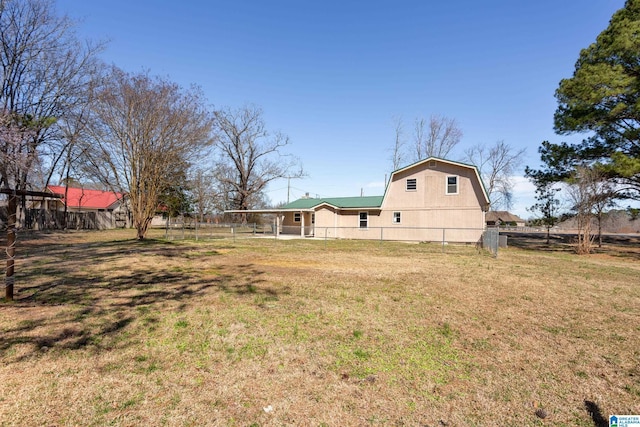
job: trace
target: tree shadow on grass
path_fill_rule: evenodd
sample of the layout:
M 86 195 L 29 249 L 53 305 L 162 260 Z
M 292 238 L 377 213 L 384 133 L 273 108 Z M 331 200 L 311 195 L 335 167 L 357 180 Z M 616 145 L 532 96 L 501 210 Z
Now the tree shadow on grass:
M 556 252 L 575 253 L 575 243 L 578 237 L 574 234 L 550 234 L 550 244 L 546 244 L 546 233 L 501 232 L 500 235 L 506 235 L 508 239 L 508 246 L 526 250 L 540 251 L 545 252 Z M 603 235 L 603 247 L 599 249 L 594 241 L 594 253 L 598 253 L 605 254 L 617 257 L 629 258 L 640 261 L 640 236 L 620 235 Z
M 193 304 L 200 304 L 203 299 L 220 292 L 242 298 L 263 295 L 277 299 L 280 292 L 268 286 L 262 278 L 263 272 L 250 264 L 230 265 L 217 263 L 219 253 L 210 247 L 182 245 L 178 246 L 162 241 L 145 241 L 141 243 L 131 240 L 102 242 L 76 245 L 58 244 L 28 248 L 32 253 L 20 268 L 17 287 L 20 291 L 15 302 L 0 304 L 7 316 L 0 317 L 0 361 L 17 362 L 56 349 L 74 350 L 89 349 L 99 352 L 133 344 L 135 338 L 126 338 L 125 330 L 135 331 L 137 322 L 147 323 L 151 321 L 145 314 L 151 307 L 155 311 L 181 311 Z M 209 266 L 215 266 L 215 273 L 205 274 L 195 268 L 184 268 L 181 263 L 200 258 Z M 145 257 L 144 266 L 134 264 L 123 268 L 117 263 L 130 256 Z M 92 265 L 108 265 L 114 263 L 114 269 L 90 270 Z
M 588 412 L 593 422 L 595 427 L 608 427 L 609 423 L 607 419 L 603 416 L 601 411 L 598 405 L 594 401 L 585 400 L 584 402 L 585 408 Z
M 574 249 L 571 245 L 571 241 L 570 236 L 551 234 L 549 238 L 549 243 L 547 243 L 546 233 L 529 233 L 501 232 L 500 235 L 506 235 L 508 240 L 507 241 L 508 246 L 526 250 L 532 250 L 546 252 L 574 252 Z

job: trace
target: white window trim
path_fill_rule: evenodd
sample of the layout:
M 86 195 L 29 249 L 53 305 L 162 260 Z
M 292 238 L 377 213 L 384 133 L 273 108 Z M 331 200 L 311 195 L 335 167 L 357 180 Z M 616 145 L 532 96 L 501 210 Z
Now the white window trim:
M 362 211 L 358 213 L 358 228 L 362 230 L 364 230 L 368 229 L 369 222 L 368 218 L 369 214 L 368 211 Z M 361 214 L 364 214 L 362 213 L 366 214 L 366 227 L 362 227 L 361 224 L 362 219 L 361 218 Z
M 295 212 L 293 216 L 294 223 L 299 223 L 301 222 L 302 214 L 303 213 Z M 297 216 L 297 221 L 296 219 Z
M 393 213 L 392 220 L 392 224 L 401 224 L 402 219 L 402 215 L 400 211 L 394 211 Z M 398 216 L 398 218 L 400 220 L 396 221 L 396 214 L 400 214 Z
M 445 194 L 448 195 L 455 195 L 459 194 L 459 192 L 460 180 L 458 175 L 447 175 L 445 181 Z M 456 191 L 454 192 L 449 192 L 449 178 L 456 178 Z
M 406 182 L 405 183 L 405 191 L 409 192 L 413 192 L 417 191 L 417 183 L 417 179 L 415 178 L 407 178 Z M 416 188 L 412 189 L 409 189 L 409 182 L 410 180 L 415 181 L 415 186 Z

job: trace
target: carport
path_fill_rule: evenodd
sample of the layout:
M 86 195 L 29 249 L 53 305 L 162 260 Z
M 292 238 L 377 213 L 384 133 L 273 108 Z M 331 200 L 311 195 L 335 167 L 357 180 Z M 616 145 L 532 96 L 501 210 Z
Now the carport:
M 313 237 L 313 228 L 311 228 L 311 233 L 307 234 L 305 231 L 307 227 L 305 224 L 305 213 L 313 214 L 316 210 L 309 208 L 279 209 L 276 208 L 272 209 L 264 209 L 242 210 L 225 210 L 224 213 L 235 214 L 256 214 L 263 215 L 270 214 L 275 215 L 274 226 L 274 233 L 276 237 L 282 234 L 289 234 L 287 233 L 282 233 L 283 229 L 283 221 L 286 213 L 290 213 L 294 215 L 299 212 L 300 216 L 300 237 L 304 238 L 308 235 Z

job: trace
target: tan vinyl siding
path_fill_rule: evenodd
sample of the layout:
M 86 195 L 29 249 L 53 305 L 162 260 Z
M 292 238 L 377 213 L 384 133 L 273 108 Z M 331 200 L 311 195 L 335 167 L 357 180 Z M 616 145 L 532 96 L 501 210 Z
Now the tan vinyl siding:
M 453 242 L 477 242 L 480 238 L 485 225 L 485 212 L 489 206 L 487 195 L 475 167 L 442 159 L 430 158 L 394 172 L 383 196 L 315 199 L 301 199 L 285 206 L 283 227 L 301 225 L 292 220 L 297 209 L 304 218 L 305 228 L 312 226 L 310 209 L 315 211 L 315 225 L 310 232 L 318 237 L 364 239 L 444 241 Z M 448 181 L 449 177 L 455 177 L 455 194 L 448 193 Z M 367 228 L 362 228 L 360 223 L 362 212 L 367 212 Z M 400 222 L 394 222 L 394 213 L 400 214 Z

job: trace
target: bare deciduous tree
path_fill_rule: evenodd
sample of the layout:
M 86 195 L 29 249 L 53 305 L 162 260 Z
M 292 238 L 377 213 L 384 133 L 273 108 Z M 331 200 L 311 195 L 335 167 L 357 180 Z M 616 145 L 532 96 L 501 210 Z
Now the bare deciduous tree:
M 194 203 L 200 222 L 203 222 L 205 215 L 213 213 L 219 205 L 220 194 L 217 192 L 213 176 L 201 169 L 195 169 L 192 173 L 189 180 L 189 186 L 194 199 Z
M 41 157 L 49 154 L 54 157 L 45 161 L 46 165 L 53 168 L 58 151 L 48 146 L 59 137 L 57 122 L 63 120 L 85 91 L 93 70 L 97 65 L 96 54 L 102 47 L 78 41 L 73 31 L 73 22 L 64 16 L 60 17 L 55 14 L 53 1 L 48 0 L 1 0 L 0 5 L 0 65 L 3 72 L 0 84 L 0 109 L 12 114 L 21 128 L 29 128 L 30 132 L 23 134 L 25 138 L 19 148 L 22 161 L 19 168 L 0 163 L 0 185 L 23 190 L 30 186 L 29 173 L 37 166 Z
M 453 119 L 438 115 L 432 115 L 429 120 L 428 125 L 424 118 L 415 119 L 414 135 L 415 161 L 419 161 L 425 158 L 431 157 L 446 158 L 454 147 L 461 141 L 463 134 L 455 119 Z
M 477 167 L 486 186 L 493 210 L 503 208 L 508 210 L 512 207 L 513 197 L 513 189 L 514 185 L 513 178 L 516 171 L 522 162 L 525 149 L 517 150 L 507 144 L 503 141 L 498 141 L 493 145 L 488 147 L 483 144 L 476 145 L 471 147 L 465 151 L 465 161 Z
M 269 132 L 264 121 L 262 110 L 255 106 L 247 106 L 237 109 L 224 108 L 215 112 L 216 144 L 219 155 L 214 173 L 223 191 L 227 193 L 225 197 L 230 204 L 225 208 L 239 210 L 248 210 L 262 201 L 263 192 L 269 182 L 277 179 L 303 176 L 302 168 L 296 158 L 281 152 L 290 142 L 289 137 L 279 132 Z
M 616 206 L 616 200 L 619 196 L 619 192 L 614 189 L 615 184 L 610 180 L 606 179 L 602 172 L 597 174 L 598 179 L 593 180 L 592 184 L 592 192 L 594 195 L 594 205 L 593 209 L 597 224 L 598 247 L 602 247 L 602 227 L 605 216 L 604 215 L 606 209 Z
M 602 246 L 602 221 L 605 208 L 612 206 L 617 194 L 611 182 L 606 177 L 598 165 L 588 167 L 579 165 L 567 182 L 567 193 L 572 204 L 572 209 L 575 213 L 575 218 L 578 230 L 578 238 L 576 244 L 576 252 L 580 254 L 587 254 L 591 252 L 594 239 L 592 232 L 592 220 L 596 219 L 597 225 L 598 246 Z
M 52 0 L 0 0 L 0 66 L 2 73 L 0 84 L 0 141 L 0 186 L 9 191 L 7 235 L 7 299 L 13 299 L 13 267 L 15 248 L 15 229 L 17 213 L 17 194 L 26 195 L 31 186 L 41 190 L 45 183 L 41 178 L 49 174 L 42 171 L 46 167 L 55 168 L 55 161 L 42 159 L 50 154 L 57 158 L 56 150 L 49 145 L 58 137 L 56 123 L 65 117 L 70 107 L 78 101 L 78 97 L 85 89 L 90 71 L 97 63 L 95 56 L 100 47 L 79 42 L 73 32 L 73 24 L 68 18 L 56 16 Z M 34 183 L 31 175 L 36 168 L 40 172 Z M 25 198 L 22 197 L 23 212 L 25 207 Z
M 27 166 L 29 159 L 27 146 L 34 136 L 36 132 L 27 125 L 19 115 L 10 112 L 6 110 L 0 110 L 0 178 L 4 187 L 18 188 L 16 179 Z
M 394 171 L 402 166 L 405 160 L 416 162 L 423 160 L 429 157 L 447 158 L 454 147 L 462 140 L 463 133 L 458 125 L 456 120 L 437 115 L 432 115 L 428 121 L 423 118 L 415 118 L 414 123 L 412 137 L 412 141 L 408 144 L 405 143 L 404 136 L 404 125 L 401 119 L 394 119 L 395 140 L 391 150 L 392 154 L 391 158 Z
M 93 132 L 94 150 L 92 154 L 92 163 L 104 182 L 128 193 L 133 220 L 138 239 L 143 239 L 156 210 L 161 192 L 172 185 L 175 177 L 183 175 L 188 168 L 193 155 L 212 143 L 211 131 L 212 117 L 205 107 L 201 93 L 194 88 L 187 91 L 172 82 L 159 78 L 153 78 L 146 74 L 128 74 L 114 66 L 103 86 L 97 91 L 94 112 L 98 120 Z
M 403 121 L 401 117 L 397 117 L 393 119 L 395 135 L 395 140 L 391 152 L 392 171 L 396 170 L 403 166 L 404 158 L 404 154 L 403 152 L 405 143 L 404 136 L 404 128 Z
M 594 196 L 592 192 L 593 182 L 597 179 L 593 169 L 585 167 L 577 167 L 572 177 L 568 180 L 567 193 L 572 204 L 572 209 L 575 213 L 575 218 L 578 231 L 577 235 L 576 250 L 577 254 L 591 254 L 594 237 L 591 232 L 592 224 L 594 201 Z
M 427 148 L 426 133 L 425 129 L 426 125 L 426 122 L 424 118 L 416 118 L 414 122 L 414 129 L 413 140 L 415 153 L 413 159 L 414 161 L 418 161 L 429 157 L 427 153 Z
M 64 198 L 67 198 L 69 184 L 75 182 L 75 185 L 86 185 L 91 169 L 87 167 L 87 153 L 91 148 L 87 145 L 90 140 L 91 122 L 95 117 L 92 113 L 92 106 L 95 94 L 95 86 L 99 81 L 99 77 L 97 73 L 75 105 L 69 106 L 69 110 L 63 119 L 57 122 L 60 132 L 59 141 L 51 145 L 53 152 L 58 154 L 49 156 L 52 160 L 52 166 L 48 172 L 47 183 L 57 174 L 60 183 L 64 184 L 65 190 Z M 66 228 L 67 211 L 68 207 L 64 204 L 63 228 Z

